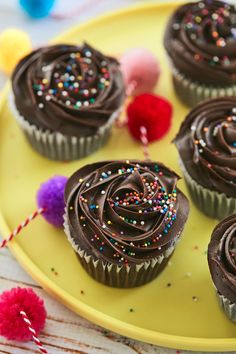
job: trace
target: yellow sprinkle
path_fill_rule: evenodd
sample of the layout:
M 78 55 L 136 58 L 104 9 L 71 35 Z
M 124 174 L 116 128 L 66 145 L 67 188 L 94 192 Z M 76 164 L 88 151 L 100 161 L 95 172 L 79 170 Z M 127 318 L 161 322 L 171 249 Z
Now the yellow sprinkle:
M 202 20 L 200 16 L 197 16 L 196 15 L 195 20 L 197 23 L 201 23 Z

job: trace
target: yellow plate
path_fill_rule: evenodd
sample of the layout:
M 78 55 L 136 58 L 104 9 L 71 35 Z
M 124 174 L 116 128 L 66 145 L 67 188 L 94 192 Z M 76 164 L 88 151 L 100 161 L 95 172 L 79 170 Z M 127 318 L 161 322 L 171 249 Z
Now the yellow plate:
M 170 263 L 159 277 L 149 284 L 139 288 L 127 290 L 109 288 L 98 283 L 89 277 L 81 267 L 63 232 L 55 229 L 39 218 L 30 225 L 11 245 L 11 250 L 30 275 L 59 301 L 86 318 L 108 329 L 136 339 L 159 345 L 182 349 L 213 351 L 236 350 L 236 326 L 230 322 L 219 308 L 208 270 L 206 255 L 207 246 L 211 232 L 216 222 L 205 217 L 192 206 L 191 214 L 181 241 Z M 72 163 L 62 163 L 52 162 L 42 157 L 30 148 L 8 110 L 6 97 L 8 88 L 1 101 L 0 124 L 0 208 L 2 213 L 0 223 L 2 233 L 6 237 L 16 225 L 35 209 L 35 194 L 40 183 L 55 174 L 69 175 L 84 164 L 106 159 L 143 158 L 142 151 L 139 144 L 134 142 L 126 129 L 114 129 L 113 135 L 106 147 L 89 157 Z M 170 74 L 162 44 L 163 33 L 167 19 L 178 3 L 168 4 L 149 3 L 107 15 L 76 28 L 56 39 L 57 42 L 71 42 L 78 43 L 85 40 L 107 53 L 122 53 L 129 47 L 144 46 L 154 51 L 162 65 L 162 77 L 155 92 L 170 99 L 174 106 L 173 126 L 168 135 L 163 140 L 152 145 L 150 149 L 153 159 L 162 161 L 179 172 L 176 149 L 170 143 L 187 111 L 176 98 L 173 91 Z M 186 192 L 184 182 L 180 181 L 179 186 Z M 52 272 L 53 267 L 58 274 Z M 192 301 L 194 296 L 198 301 Z

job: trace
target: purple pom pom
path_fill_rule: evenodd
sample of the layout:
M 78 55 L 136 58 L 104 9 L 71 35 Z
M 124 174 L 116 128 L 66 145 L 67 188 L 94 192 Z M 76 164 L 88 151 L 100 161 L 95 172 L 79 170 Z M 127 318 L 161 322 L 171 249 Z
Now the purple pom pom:
M 45 208 L 45 212 L 42 215 L 49 223 L 57 227 L 63 227 L 63 216 L 65 207 L 64 196 L 64 192 L 66 183 L 68 178 L 64 176 L 57 175 L 42 184 L 39 189 L 37 195 L 37 200 L 38 208 Z

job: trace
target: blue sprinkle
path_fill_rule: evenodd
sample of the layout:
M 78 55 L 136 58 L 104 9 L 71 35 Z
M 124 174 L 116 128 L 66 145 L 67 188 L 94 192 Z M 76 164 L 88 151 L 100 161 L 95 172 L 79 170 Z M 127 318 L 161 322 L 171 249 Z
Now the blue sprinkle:
M 109 176 L 104 172 L 103 171 L 102 175 L 105 179 L 106 178 Z

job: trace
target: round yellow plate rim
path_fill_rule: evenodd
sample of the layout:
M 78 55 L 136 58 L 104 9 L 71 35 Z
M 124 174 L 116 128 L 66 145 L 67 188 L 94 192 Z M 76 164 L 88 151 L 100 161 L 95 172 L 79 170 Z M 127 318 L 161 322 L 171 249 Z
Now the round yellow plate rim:
M 190 350 L 217 351 L 215 352 L 235 350 L 236 346 L 236 338 L 201 338 L 180 336 L 172 335 L 142 328 L 122 321 L 106 315 L 72 296 L 57 285 L 44 274 L 30 259 L 19 245 L 13 241 L 9 246 L 11 251 L 22 266 L 32 277 L 38 283 L 52 296 L 60 302 L 75 312 L 96 324 L 123 335 L 145 342 L 168 347 Z M 184 1 L 169 1 L 166 3 L 157 3 L 151 2 L 143 3 L 116 11 L 109 12 L 104 15 L 100 16 L 85 23 L 74 27 L 54 39 L 53 42 L 63 41 L 65 38 L 81 29 L 85 29 L 108 18 L 110 19 L 117 16 L 131 12 L 153 7 L 154 8 L 160 7 L 177 6 L 185 2 Z M 1 235 L 6 238 L 9 234 L 10 230 L 0 209 L 0 225 Z M 1 94 L 0 105 L 0 113 L 3 108 L 9 89 L 9 83 L 7 83 Z

